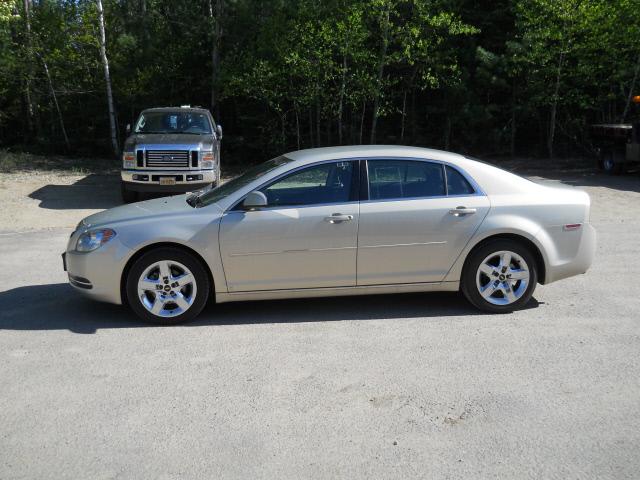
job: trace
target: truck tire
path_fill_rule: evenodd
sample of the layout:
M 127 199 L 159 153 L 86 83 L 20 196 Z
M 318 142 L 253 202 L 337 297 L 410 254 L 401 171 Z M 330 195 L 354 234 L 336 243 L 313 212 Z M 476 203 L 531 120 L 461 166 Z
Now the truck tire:
M 619 161 L 619 155 L 617 155 L 615 151 L 611 150 L 603 152 L 601 162 L 603 171 L 611 175 L 618 175 L 622 173 L 624 169 L 623 167 L 623 163 Z
M 138 199 L 138 193 L 134 191 L 129 190 L 124 182 L 121 182 L 121 194 L 123 202 L 129 204 L 127 203 L 132 203 L 137 201 Z

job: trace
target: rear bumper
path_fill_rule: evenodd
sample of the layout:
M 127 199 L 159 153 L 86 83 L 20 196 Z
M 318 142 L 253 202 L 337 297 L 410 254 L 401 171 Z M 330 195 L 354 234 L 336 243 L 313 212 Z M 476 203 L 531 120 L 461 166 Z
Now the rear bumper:
M 546 273 L 545 284 L 553 282 L 577 275 L 586 273 L 592 263 L 595 256 L 597 241 L 597 236 L 595 228 L 590 223 L 582 224 L 581 233 L 575 254 L 572 258 L 560 258 L 554 263 L 548 263 L 546 267 Z
M 178 193 L 198 190 L 208 187 L 217 181 L 216 170 L 121 170 L 121 180 L 126 186 L 127 190 L 138 192 L 174 192 Z M 173 177 L 177 182 L 173 185 L 160 185 L 160 178 Z M 134 176 L 147 178 L 147 180 L 134 179 Z

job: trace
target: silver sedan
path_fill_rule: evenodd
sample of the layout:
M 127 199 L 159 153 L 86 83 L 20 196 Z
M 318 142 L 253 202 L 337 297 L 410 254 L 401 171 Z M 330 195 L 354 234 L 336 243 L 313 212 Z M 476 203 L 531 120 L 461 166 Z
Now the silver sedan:
M 212 297 L 217 302 L 402 292 L 461 291 L 475 307 L 490 312 L 508 312 L 526 305 L 538 283 L 545 284 L 584 273 L 593 260 L 597 236 L 589 221 L 590 197 L 581 190 L 540 185 L 487 164 L 448 152 L 400 146 L 356 146 L 315 149 L 293 152 L 265 162 L 217 188 L 204 192 L 157 199 L 114 208 L 85 218 L 71 236 L 63 259 L 72 285 L 79 291 L 97 300 L 127 305 L 145 320 L 164 324 L 192 320 Z

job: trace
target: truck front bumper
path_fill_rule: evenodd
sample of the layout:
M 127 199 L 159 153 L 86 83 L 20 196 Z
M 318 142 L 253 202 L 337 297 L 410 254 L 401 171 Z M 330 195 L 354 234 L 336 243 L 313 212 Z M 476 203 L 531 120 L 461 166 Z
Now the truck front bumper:
M 198 190 L 209 186 L 217 181 L 216 170 L 179 170 L 175 171 L 167 170 L 121 170 L 121 176 L 122 182 L 126 184 L 127 190 L 138 192 L 185 192 Z M 161 181 L 174 180 L 173 184 L 161 184 Z

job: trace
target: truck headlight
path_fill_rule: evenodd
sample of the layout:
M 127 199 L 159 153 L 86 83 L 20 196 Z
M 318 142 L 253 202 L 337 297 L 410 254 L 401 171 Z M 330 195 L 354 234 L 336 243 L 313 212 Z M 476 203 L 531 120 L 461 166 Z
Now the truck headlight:
M 88 231 L 84 233 L 78 238 L 76 246 L 76 251 L 81 252 L 89 252 L 95 250 L 115 237 L 116 233 L 113 229 L 103 229 Z
M 123 155 L 123 168 L 126 169 L 134 169 L 136 166 L 136 160 L 134 152 L 124 152 Z
M 211 151 L 202 151 L 204 152 L 200 152 L 200 164 L 202 169 L 213 169 L 215 166 L 215 162 L 214 153 Z

